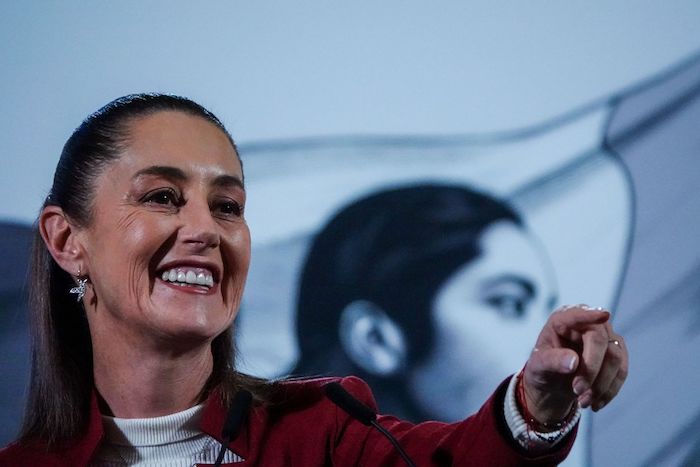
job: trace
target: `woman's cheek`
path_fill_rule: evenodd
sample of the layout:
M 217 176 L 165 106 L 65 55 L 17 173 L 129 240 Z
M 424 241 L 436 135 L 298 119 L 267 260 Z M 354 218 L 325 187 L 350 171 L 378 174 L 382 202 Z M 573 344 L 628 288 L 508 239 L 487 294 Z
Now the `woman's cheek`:
M 239 281 L 245 282 L 249 266 L 251 254 L 251 242 L 249 230 L 247 225 L 243 224 L 228 240 L 225 251 L 223 251 L 224 259 L 229 258 L 231 264 L 227 265 L 229 270 L 236 278 Z
M 222 298 L 225 304 L 231 309 L 231 313 L 235 314 L 240 304 L 244 286 L 247 276 L 250 260 L 250 237 L 247 225 L 243 224 L 238 226 L 234 231 L 222 236 L 220 246 L 220 252 L 222 261 L 223 271 L 221 286 Z
M 241 259 L 241 263 L 244 264 L 244 269 L 247 271 L 250 259 L 251 247 L 251 238 L 249 228 L 244 222 L 241 226 L 234 238 L 237 245 L 236 250 L 240 252 Z

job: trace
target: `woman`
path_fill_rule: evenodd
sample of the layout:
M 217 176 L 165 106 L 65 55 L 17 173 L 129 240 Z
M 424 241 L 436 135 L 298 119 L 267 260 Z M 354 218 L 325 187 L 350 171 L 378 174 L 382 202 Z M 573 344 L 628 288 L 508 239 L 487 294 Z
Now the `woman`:
M 56 170 L 53 186 L 39 217 L 33 264 L 32 317 L 34 337 L 29 401 L 21 438 L 0 453 L 0 465 L 190 465 L 213 462 L 218 451 L 226 463 L 263 466 L 294 465 L 400 465 L 401 459 L 382 436 L 338 408 L 324 393 L 325 380 L 266 382 L 239 374 L 233 368 L 231 328 L 240 303 L 250 255 L 250 238 L 244 218 L 245 191 L 241 164 L 233 141 L 217 118 L 194 102 L 179 97 L 142 94 L 117 99 L 86 119 L 67 142 Z M 437 423 L 415 426 L 388 416 L 378 421 L 397 436 L 417 465 L 519 465 L 530 460 L 535 465 L 550 465 L 562 459 L 572 444 L 577 415 L 576 403 L 596 409 L 617 394 L 626 374 L 626 350 L 607 322 L 609 313 L 574 307 L 549 320 L 521 377 L 509 379 L 473 418 L 451 425 Z M 364 403 L 373 403 L 366 385 L 354 377 L 339 382 Z M 255 398 L 249 410 L 237 402 L 245 389 Z M 230 420 L 240 420 L 222 432 L 228 411 Z
M 504 375 L 520 369 L 557 298 L 551 265 L 541 245 L 530 234 L 515 211 L 504 203 L 463 186 L 427 183 L 382 190 L 352 203 L 333 217 L 314 239 L 302 273 L 297 316 L 297 336 L 301 355 L 293 374 L 355 374 L 368 381 L 382 409 L 416 422 L 432 419 L 454 421 L 462 418 L 465 410 L 476 411 Z

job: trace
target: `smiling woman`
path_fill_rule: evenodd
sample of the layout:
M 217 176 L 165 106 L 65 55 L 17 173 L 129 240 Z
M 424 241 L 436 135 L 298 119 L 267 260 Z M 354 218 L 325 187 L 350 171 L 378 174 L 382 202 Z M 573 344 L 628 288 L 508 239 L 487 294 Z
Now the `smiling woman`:
M 375 406 L 367 384 L 351 376 L 329 386 L 329 379 L 265 381 L 235 371 L 232 326 L 239 309 L 250 260 L 250 234 L 244 217 L 245 195 L 242 166 L 232 139 L 216 116 L 183 97 L 141 93 L 119 98 L 88 117 L 70 137 L 59 160 L 52 187 L 39 216 L 33 249 L 31 293 L 32 369 L 26 413 L 20 439 L 0 452 L 0 465 L 112 466 L 125 465 L 176 466 L 229 463 L 260 466 L 397 465 L 409 457 L 398 454 L 381 434 L 335 405 L 353 398 L 343 387 L 367 404 Z M 458 423 L 414 425 L 383 415 L 375 422 L 401 439 L 407 453 L 419 465 L 549 465 L 559 462 L 570 449 L 581 406 L 599 408 L 615 396 L 626 376 L 626 349 L 607 321 L 610 313 L 575 307 L 551 317 L 538 337 L 538 348 L 522 374 L 503 383 L 476 415 Z
M 41 439 L 55 446 L 85 430 L 92 388 L 97 389 L 103 413 L 123 418 L 148 417 L 168 414 L 196 405 L 210 387 L 216 386 L 224 403 L 243 385 L 262 388 L 263 382 L 230 372 L 233 359 L 231 324 L 239 307 L 250 255 L 250 237 L 243 215 L 245 200 L 242 169 L 233 140 L 216 117 L 196 103 L 176 96 L 138 95 L 119 98 L 88 118 L 67 141 L 57 168 L 54 183 L 41 214 L 33 254 L 33 286 L 34 368 L 22 438 Z M 77 302 L 64 293 L 78 282 L 82 300 Z

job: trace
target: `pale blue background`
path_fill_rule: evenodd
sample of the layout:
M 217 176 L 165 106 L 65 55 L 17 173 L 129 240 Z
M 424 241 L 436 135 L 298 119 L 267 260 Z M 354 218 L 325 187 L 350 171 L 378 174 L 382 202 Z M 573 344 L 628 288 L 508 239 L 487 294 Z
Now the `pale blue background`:
M 0 5 L 0 87 L 3 96 L 0 117 L 0 155 L 10 166 L 0 174 L 0 215 L 31 221 L 47 189 L 58 153 L 69 132 L 90 112 L 118 95 L 148 90 L 179 93 L 197 99 L 223 119 L 241 144 L 262 139 L 335 134 L 434 134 L 499 131 L 529 125 L 616 90 L 673 63 L 700 48 L 700 4 L 695 1 L 518 2 L 488 1 L 419 2 L 415 1 L 356 2 L 124 1 L 3 1 Z

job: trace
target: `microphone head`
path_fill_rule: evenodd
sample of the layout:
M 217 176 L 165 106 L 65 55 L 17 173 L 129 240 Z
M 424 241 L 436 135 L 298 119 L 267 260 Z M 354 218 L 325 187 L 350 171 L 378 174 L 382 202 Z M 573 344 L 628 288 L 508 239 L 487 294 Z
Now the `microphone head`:
M 222 431 L 222 438 L 230 440 L 235 439 L 247 417 L 252 401 L 252 394 L 246 390 L 240 390 L 234 397 Z
M 337 382 L 332 382 L 324 385 L 324 390 L 327 397 L 338 406 L 350 415 L 365 425 L 371 425 L 376 419 L 376 413 L 371 409 L 357 399 L 346 390 Z

